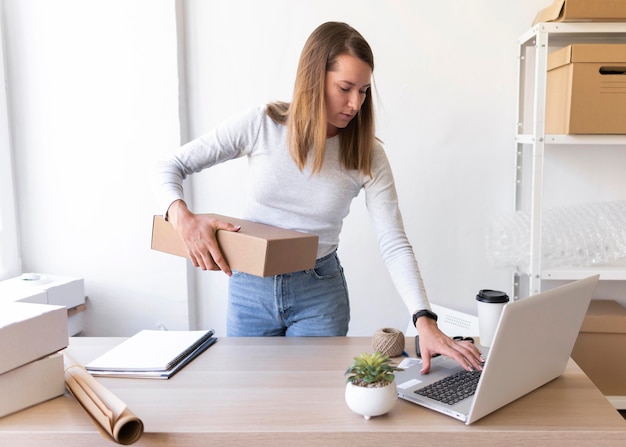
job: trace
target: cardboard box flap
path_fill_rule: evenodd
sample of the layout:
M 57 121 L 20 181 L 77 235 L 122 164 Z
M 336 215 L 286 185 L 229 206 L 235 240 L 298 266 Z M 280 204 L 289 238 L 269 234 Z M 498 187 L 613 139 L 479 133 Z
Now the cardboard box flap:
M 578 63 L 626 63 L 626 44 L 575 44 L 569 46 L 571 49 L 570 58 L 571 62 Z
M 581 327 L 581 332 L 610 333 L 622 333 L 626 334 L 626 308 L 619 303 L 613 300 L 598 300 L 594 299 L 591 302 L 585 318 Z
M 553 52 L 548 55 L 547 66 L 547 72 L 568 64 L 571 63 L 572 51 L 572 46 L 568 45 Z
M 590 63 L 613 64 L 619 64 L 626 67 L 626 44 L 572 44 L 555 51 L 548 56 L 548 71 L 570 63 Z
M 555 0 L 553 4 L 539 11 L 534 20 L 533 25 L 543 22 L 576 21 L 621 21 L 626 19 L 626 0 Z
M 564 8 L 565 0 L 555 0 L 554 3 L 538 12 L 533 23 L 533 25 L 544 22 L 558 21 L 562 16 Z

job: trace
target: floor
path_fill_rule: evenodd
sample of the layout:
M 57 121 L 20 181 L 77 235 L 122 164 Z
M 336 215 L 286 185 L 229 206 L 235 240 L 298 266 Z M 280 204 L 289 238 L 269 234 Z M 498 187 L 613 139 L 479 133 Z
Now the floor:
M 626 419 L 626 410 L 618 410 L 621 415 Z

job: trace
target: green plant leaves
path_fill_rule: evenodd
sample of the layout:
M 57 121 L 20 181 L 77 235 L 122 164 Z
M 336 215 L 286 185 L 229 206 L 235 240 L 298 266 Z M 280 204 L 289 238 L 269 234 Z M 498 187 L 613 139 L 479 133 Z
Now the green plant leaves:
M 357 385 L 365 386 L 377 383 L 386 382 L 390 382 L 394 380 L 394 372 L 402 369 L 393 365 L 390 358 L 378 351 L 372 354 L 363 353 L 359 356 L 354 358 L 354 363 L 347 369 L 346 374 L 350 374 L 346 381 Z

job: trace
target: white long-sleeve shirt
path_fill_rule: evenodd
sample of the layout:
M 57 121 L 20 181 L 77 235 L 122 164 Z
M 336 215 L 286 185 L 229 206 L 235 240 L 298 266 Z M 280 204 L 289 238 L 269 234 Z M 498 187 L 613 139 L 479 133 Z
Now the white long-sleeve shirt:
M 264 106 L 254 108 L 225 122 L 208 133 L 184 145 L 168 158 L 157 163 L 158 191 L 160 203 L 165 211 L 175 200 L 184 199 L 182 182 L 188 175 L 231 159 L 247 156 L 249 171 L 246 201 L 242 218 L 283 228 L 314 234 L 319 237 L 318 258 L 331 253 L 337 248 L 344 219 L 349 213 L 351 202 L 363 188 L 365 193 L 366 205 L 379 241 L 382 256 L 397 290 L 410 312 L 430 308 L 417 262 L 403 226 L 392 171 L 382 146 L 377 141 L 373 151 L 372 176 L 343 168 L 340 162 L 338 136 L 327 139 L 325 156 L 321 172 L 312 175 L 309 164 L 302 172 L 298 169 L 289 152 L 286 141 L 287 128 L 267 117 Z

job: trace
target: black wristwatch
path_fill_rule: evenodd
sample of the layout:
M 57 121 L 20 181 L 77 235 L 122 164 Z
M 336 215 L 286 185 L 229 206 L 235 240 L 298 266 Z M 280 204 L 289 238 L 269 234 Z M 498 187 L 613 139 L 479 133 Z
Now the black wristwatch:
M 413 323 L 414 327 L 416 324 L 416 322 L 419 317 L 425 316 L 435 321 L 439 320 L 438 319 L 438 315 L 433 312 L 429 310 L 425 309 L 424 309 L 414 313 L 412 319 L 413 319 Z

